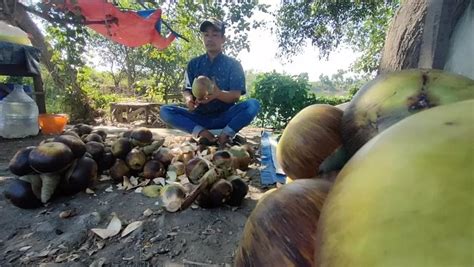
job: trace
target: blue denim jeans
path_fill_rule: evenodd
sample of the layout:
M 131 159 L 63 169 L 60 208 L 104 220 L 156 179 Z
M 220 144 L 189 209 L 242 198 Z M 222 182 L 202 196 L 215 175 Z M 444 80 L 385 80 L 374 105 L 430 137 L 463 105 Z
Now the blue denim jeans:
M 223 133 L 231 137 L 234 137 L 236 133 L 249 124 L 256 116 L 260 108 L 259 102 L 255 99 L 249 99 L 236 104 L 223 113 L 208 115 L 188 111 L 188 109 L 172 105 L 165 105 L 160 108 L 160 116 L 162 120 L 172 127 L 179 129 L 192 134 L 195 138 L 203 130 L 223 129 Z

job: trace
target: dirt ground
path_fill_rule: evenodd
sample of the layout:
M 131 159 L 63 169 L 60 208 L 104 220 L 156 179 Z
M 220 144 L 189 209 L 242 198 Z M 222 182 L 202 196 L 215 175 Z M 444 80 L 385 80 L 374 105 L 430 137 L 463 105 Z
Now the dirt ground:
M 196 206 L 182 212 L 170 213 L 165 211 L 159 206 L 156 198 L 149 198 L 132 190 L 127 191 L 119 190 L 114 186 L 112 192 L 106 190 L 112 183 L 108 181 L 102 182 L 94 189 L 95 195 L 82 192 L 73 196 L 56 199 L 42 208 L 27 210 L 15 207 L 4 197 L 3 190 L 10 184 L 12 176 L 7 169 L 9 160 L 18 149 L 31 145 L 35 145 L 50 136 L 39 135 L 35 137 L 12 140 L 0 139 L 0 227 L 0 266 L 170 266 L 232 266 L 234 252 L 237 247 L 247 218 L 254 207 L 259 196 L 263 190 L 258 185 L 259 177 L 258 164 L 254 165 L 246 174 L 249 179 L 250 191 L 242 205 L 237 208 L 226 206 L 214 209 L 203 209 Z M 133 221 L 143 221 L 142 226 L 125 237 L 116 236 L 104 240 L 92 233 L 91 228 L 106 228 L 112 217 L 114 212 L 122 223 L 122 228 Z M 255 144 L 259 144 L 260 129 L 243 129 L 244 135 Z M 72 210 L 72 217 L 61 218 L 59 213 Z M 143 215 L 146 209 L 151 209 L 152 214 L 148 216 Z

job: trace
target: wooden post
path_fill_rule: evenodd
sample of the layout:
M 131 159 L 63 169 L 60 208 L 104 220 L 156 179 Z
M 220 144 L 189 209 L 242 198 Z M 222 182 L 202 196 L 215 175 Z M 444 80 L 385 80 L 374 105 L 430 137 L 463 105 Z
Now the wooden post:
M 36 75 L 34 76 L 33 77 L 34 88 L 35 94 L 35 99 L 38 106 L 39 113 L 42 114 L 46 113 L 45 96 L 45 94 L 43 88 L 43 84 L 42 80 L 41 75 Z

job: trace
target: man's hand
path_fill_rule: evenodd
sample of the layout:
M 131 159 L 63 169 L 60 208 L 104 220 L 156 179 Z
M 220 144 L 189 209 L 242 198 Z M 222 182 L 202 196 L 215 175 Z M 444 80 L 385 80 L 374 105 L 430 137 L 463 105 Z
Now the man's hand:
M 199 104 L 199 103 L 192 99 L 194 98 L 190 97 L 188 98 L 186 98 L 186 106 L 187 106 L 189 111 L 193 111 Z
M 220 95 L 222 91 L 218 88 L 216 84 L 214 82 L 214 86 L 213 93 L 211 94 L 209 94 L 202 99 L 196 100 L 197 104 L 206 104 L 210 102 L 215 99 L 217 99 L 219 95 Z
M 194 98 L 191 92 L 186 90 L 184 92 L 183 90 L 183 95 L 185 103 L 188 108 L 189 111 L 193 111 L 198 105 L 194 99 Z

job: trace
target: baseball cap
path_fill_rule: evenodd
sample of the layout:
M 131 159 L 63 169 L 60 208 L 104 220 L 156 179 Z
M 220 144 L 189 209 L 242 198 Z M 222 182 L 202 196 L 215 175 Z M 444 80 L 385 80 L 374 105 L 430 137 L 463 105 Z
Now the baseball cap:
M 201 23 L 200 27 L 200 31 L 203 32 L 205 31 L 207 27 L 212 26 L 216 28 L 219 32 L 224 33 L 225 33 L 225 27 L 224 23 L 220 20 L 216 18 L 211 18 L 206 20 L 205 20 Z

